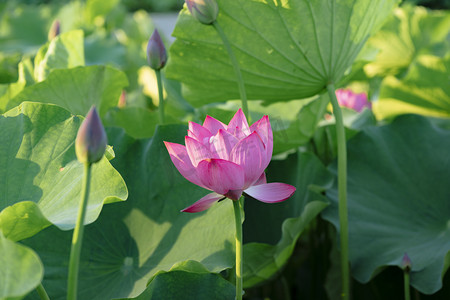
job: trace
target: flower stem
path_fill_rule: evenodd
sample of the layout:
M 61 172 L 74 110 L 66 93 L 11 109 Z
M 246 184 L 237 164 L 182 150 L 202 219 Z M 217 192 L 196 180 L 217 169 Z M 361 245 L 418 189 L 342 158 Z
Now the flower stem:
M 50 300 L 50 299 L 45 289 L 42 284 L 41 282 L 36 288 L 36 290 L 41 300 Z
M 242 231 L 241 208 L 240 203 L 242 198 L 241 199 L 236 201 L 232 200 L 234 209 L 235 220 L 236 230 L 236 284 L 236 300 L 241 300 L 242 298 L 243 279 L 242 276 L 243 259 L 242 236 Z
M 410 300 L 410 275 L 408 271 L 404 271 L 404 290 L 405 300 Z
M 91 167 L 91 163 L 84 163 L 84 175 L 82 185 L 81 196 L 81 200 L 79 208 L 78 215 L 72 239 L 72 244 L 69 263 L 68 286 L 67 300 L 77 300 L 77 288 L 78 278 L 79 262 L 81 250 L 84 228 L 84 221 L 85 217 L 90 185 Z
M 244 83 L 239 65 L 239 64 L 228 40 L 222 28 L 216 20 L 212 24 L 221 38 L 223 42 L 225 48 L 229 56 L 234 69 L 237 80 L 240 95 L 242 103 L 242 109 L 248 121 L 250 122 L 248 110 L 248 106 L 246 92 Z
M 155 74 L 156 74 L 158 88 L 159 102 L 159 122 L 161 125 L 164 124 L 165 120 L 164 104 L 163 87 L 161 75 L 161 71 L 159 70 L 155 70 Z
M 345 131 L 342 114 L 335 92 L 335 88 L 333 83 L 329 83 L 327 86 L 328 93 L 331 101 L 336 122 L 336 129 L 338 153 L 338 191 L 339 205 L 338 205 L 340 229 L 341 257 L 342 295 L 341 293 L 341 298 L 347 300 L 349 299 L 350 285 L 349 262 L 349 256 L 348 243 L 349 239 L 348 234 L 348 220 L 347 197 L 347 156 Z

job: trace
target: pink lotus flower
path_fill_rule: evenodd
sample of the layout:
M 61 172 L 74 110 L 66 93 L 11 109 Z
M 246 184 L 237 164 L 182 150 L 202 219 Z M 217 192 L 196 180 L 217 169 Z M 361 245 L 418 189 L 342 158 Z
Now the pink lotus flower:
M 353 92 L 349 89 L 339 89 L 337 90 L 336 91 L 336 96 L 340 105 L 354 110 L 358 112 L 360 112 L 366 107 L 370 109 L 372 104 L 368 101 L 367 96 L 365 93 L 355 93 Z
M 227 125 L 209 116 L 204 121 L 203 126 L 193 122 L 189 122 L 188 134 L 185 138 L 185 146 L 176 143 L 164 142 L 172 161 L 180 173 L 189 181 L 213 192 L 205 196 L 190 206 L 181 211 L 186 212 L 199 212 L 207 209 L 216 202 L 226 197 L 235 201 L 244 193 L 260 201 L 268 203 L 280 202 L 289 198 L 295 191 L 295 187 L 282 183 L 267 183 L 264 171 L 271 160 L 273 147 L 273 136 L 268 116 L 265 116 L 250 127 L 243 113 L 240 108 Z

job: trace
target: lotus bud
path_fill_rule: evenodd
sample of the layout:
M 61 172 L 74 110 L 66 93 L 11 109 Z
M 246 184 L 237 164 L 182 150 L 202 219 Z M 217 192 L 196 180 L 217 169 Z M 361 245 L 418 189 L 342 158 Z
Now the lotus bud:
M 216 20 L 218 13 L 218 5 L 216 0 L 186 0 L 186 4 L 192 16 L 202 23 L 206 25 L 212 24 Z
M 126 106 L 126 91 L 124 90 L 123 89 L 119 98 L 118 105 L 119 108 L 122 108 Z
M 78 159 L 81 163 L 94 163 L 100 160 L 103 156 L 106 148 L 107 142 L 107 137 L 99 116 L 95 107 L 96 106 L 92 106 L 83 122 L 80 127 L 77 134 L 75 145 L 76 154 Z
M 155 70 L 159 70 L 164 67 L 167 61 L 167 55 L 165 47 L 161 38 L 157 30 L 155 29 L 152 35 L 149 40 L 147 47 L 147 59 L 150 67 Z
M 371 109 L 371 103 L 368 99 L 366 94 L 364 93 L 355 93 L 352 91 L 348 89 L 338 89 L 336 92 L 337 99 L 339 103 L 340 106 L 343 106 L 354 110 L 358 112 L 360 112 L 365 108 Z
M 56 37 L 60 34 L 60 22 L 57 18 L 52 24 L 49 31 L 48 36 L 48 40 L 50 41 Z
M 412 263 L 407 253 L 405 253 L 402 260 L 401 264 L 401 268 L 406 272 L 408 273 L 410 272 L 412 267 Z

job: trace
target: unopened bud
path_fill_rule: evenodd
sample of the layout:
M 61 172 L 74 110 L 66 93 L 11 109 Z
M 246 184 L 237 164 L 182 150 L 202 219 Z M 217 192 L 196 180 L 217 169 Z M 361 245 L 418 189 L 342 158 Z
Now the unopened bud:
M 94 163 L 100 160 L 103 156 L 106 148 L 107 142 L 107 136 L 96 109 L 94 105 L 89 111 L 85 119 L 81 125 L 78 131 L 76 139 L 75 146 L 76 153 L 78 160 L 82 163 Z
M 152 35 L 149 40 L 147 47 L 147 59 L 150 67 L 155 70 L 159 70 L 164 67 L 167 61 L 167 55 L 165 47 L 161 38 L 157 30 L 155 29 Z
M 192 16 L 202 23 L 207 25 L 212 24 L 216 20 L 218 13 L 218 5 L 216 0 L 185 0 L 186 4 Z
M 118 105 L 119 108 L 122 108 L 126 106 L 126 91 L 124 90 L 123 89 L 119 98 Z
M 404 271 L 409 273 L 410 272 L 412 267 L 412 263 L 407 253 L 405 253 L 402 260 L 401 265 L 401 267 Z
M 60 22 L 57 18 L 52 24 L 49 31 L 48 36 L 48 40 L 50 41 L 60 34 Z

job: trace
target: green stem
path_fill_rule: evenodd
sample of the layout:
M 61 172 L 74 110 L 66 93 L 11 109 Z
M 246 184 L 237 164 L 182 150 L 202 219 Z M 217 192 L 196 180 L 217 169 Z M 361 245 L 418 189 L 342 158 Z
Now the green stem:
M 245 87 L 240 68 L 239 64 L 236 58 L 229 42 L 222 28 L 216 20 L 212 24 L 218 33 L 222 40 L 226 50 L 227 51 L 234 69 L 238 84 L 241 99 L 242 103 L 242 109 L 249 123 L 250 121 L 248 111 L 248 106 L 246 92 Z
M 159 102 L 159 122 L 160 124 L 164 124 L 165 120 L 164 103 L 163 88 L 161 74 L 160 70 L 155 70 L 155 74 L 156 74 L 158 88 Z
M 242 298 L 243 280 L 242 275 L 243 259 L 242 236 L 242 229 L 241 210 L 240 203 L 242 196 L 241 199 L 237 201 L 232 200 L 234 209 L 235 220 L 236 230 L 236 300 L 241 300 Z
M 36 290 L 41 300 L 50 300 L 50 299 L 45 289 L 42 284 L 41 282 L 36 288 Z
M 68 286 L 67 300 L 77 300 L 77 288 L 78 278 L 79 262 L 81 250 L 84 228 L 84 222 L 88 200 L 89 191 L 90 185 L 91 167 L 91 163 L 84 163 L 84 175 L 82 185 L 81 196 L 81 200 L 78 212 L 78 215 L 72 239 L 72 244 L 69 263 Z
M 342 114 L 335 92 L 335 88 L 333 83 L 329 83 L 327 86 L 328 93 L 331 101 L 336 122 L 336 128 L 338 155 L 338 191 L 340 232 L 341 254 L 342 293 L 340 298 L 347 300 L 349 299 L 350 285 L 349 263 L 348 236 L 348 220 L 347 197 L 347 163 L 346 142 L 345 131 Z
M 405 271 L 404 272 L 404 290 L 405 300 L 410 300 L 410 276 L 409 272 Z

